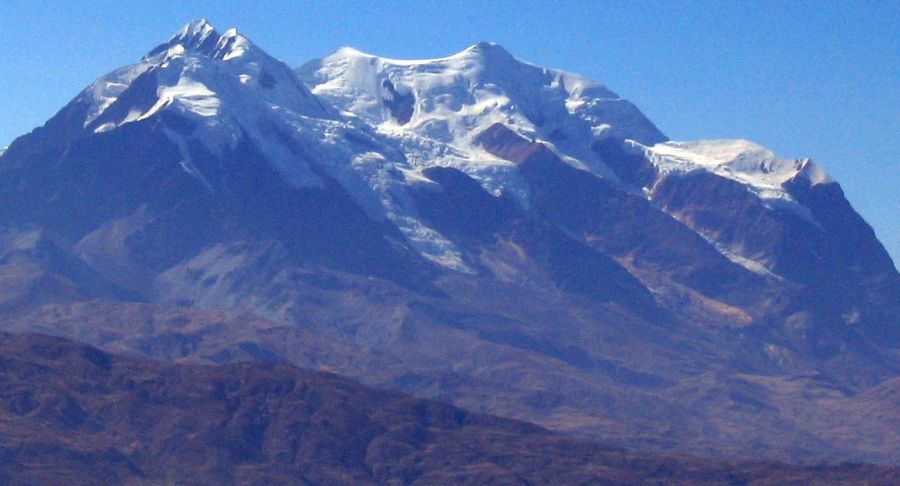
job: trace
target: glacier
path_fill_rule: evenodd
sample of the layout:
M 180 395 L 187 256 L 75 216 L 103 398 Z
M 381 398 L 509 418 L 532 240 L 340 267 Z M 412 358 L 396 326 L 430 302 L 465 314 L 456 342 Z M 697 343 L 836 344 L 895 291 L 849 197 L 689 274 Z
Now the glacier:
M 75 101 L 84 106 L 82 123 L 86 131 L 100 134 L 152 118 L 160 120 L 165 134 L 181 152 L 180 166 L 211 192 L 216 191 L 192 159 L 190 144 L 199 142 L 212 154 L 221 153 L 247 138 L 263 152 L 268 163 L 293 187 L 323 187 L 323 176 L 335 179 L 372 219 L 389 221 L 401 231 L 411 248 L 429 260 L 454 271 L 472 272 L 453 243 L 418 216 L 410 191 L 441 189 L 422 172 L 433 167 L 452 167 L 470 176 L 492 195 L 509 197 L 524 209 L 530 206 L 529 188 L 515 163 L 487 152 L 478 142 L 479 135 L 497 123 L 550 150 L 567 164 L 651 197 L 652 188 L 629 188 L 594 146 L 608 140 L 622 141 L 624 148 L 649 160 L 661 177 L 705 171 L 739 182 L 773 210 L 789 210 L 811 220 L 811 212 L 792 196 L 785 185 L 800 178 L 813 185 L 832 181 L 825 172 L 808 159 L 784 160 L 760 146 L 745 140 L 670 141 L 637 107 L 601 84 L 566 71 L 541 67 L 519 60 L 495 43 L 481 42 L 452 55 L 437 59 L 403 60 L 374 56 L 346 46 L 294 70 L 267 54 L 234 28 L 221 33 L 201 18 L 190 23 L 134 65 L 119 68 L 93 82 Z M 711 242 L 724 255 L 760 273 L 761 264 L 751 263 L 735 249 Z M 189 122 L 193 129 L 187 134 L 172 127 L 172 116 Z

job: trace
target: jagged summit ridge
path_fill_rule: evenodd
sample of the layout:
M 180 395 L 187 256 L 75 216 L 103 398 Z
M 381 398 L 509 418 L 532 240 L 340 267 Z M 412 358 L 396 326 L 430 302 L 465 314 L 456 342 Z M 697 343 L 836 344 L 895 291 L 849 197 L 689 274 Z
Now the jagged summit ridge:
M 121 68 L 101 78 L 86 90 L 84 98 L 93 105 L 85 121 L 86 126 L 92 123 L 119 99 L 120 95 L 131 88 L 138 78 L 147 75 L 145 90 L 156 87 L 158 99 L 168 104 L 175 100 L 183 101 L 187 112 L 206 117 L 217 115 L 222 102 L 240 104 L 239 98 L 259 97 L 267 104 L 310 115 L 324 116 L 329 113 L 293 76 L 289 68 L 257 47 L 245 36 L 231 28 L 221 35 L 209 22 L 202 19 L 190 23 L 168 41 L 155 48 L 137 64 Z M 162 106 L 139 113 L 139 107 L 128 108 L 126 117 L 117 124 L 150 116 Z M 153 95 L 145 92 L 145 97 Z M 172 100 L 164 101 L 167 96 Z
M 212 40 L 214 44 L 221 38 L 216 29 L 205 18 L 199 18 L 192 21 L 183 27 L 181 31 L 171 38 L 169 42 L 170 45 L 177 43 L 183 45 L 187 49 L 197 49 L 202 47 L 208 40 Z
M 249 39 L 234 28 L 227 29 L 224 34 L 220 34 L 206 19 L 198 19 L 189 23 L 176 34 L 167 42 L 153 49 L 144 59 L 149 59 L 162 52 L 169 51 L 173 49 L 206 55 L 214 59 L 227 61 L 245 54 L 252 49 L 256 48 Z
M 217 30 L 204 18 L 200 18 L 191 21 L 183 27 L 181 31 L 172 38 L 170 42 L 178 40 L 181 43 L 198 45 L 202 44 L 204 40 L 212 36 L 217 36 Z
M 85 107 L 83 121 L 84 129 L 96 133 L 107 132 L 130 123 L 157 119 L 174 143 L 183 149 L 186 170 L 204 180 L 202 171 L 193 168 L 188 147 L 192 140 L 203 144 L 209 152 L 220 153 L 248 136 L 266 153 L 267 158 L 293 186 L 321 185 L 321 180 L 297 154 L 295 144 L 286 142 L 311 124 L 329 123 L 337 114 L 311 94 L 284 63 L 273 58 L 233 28 L 222 34 L 203 19 L 189 23 L 169 40 L 154 49 L 138 63 L 118 69 L 96 81 L 79 96 L 77 102 Z M 173 125 L 173 116 L 190 124 L 190 134 Z

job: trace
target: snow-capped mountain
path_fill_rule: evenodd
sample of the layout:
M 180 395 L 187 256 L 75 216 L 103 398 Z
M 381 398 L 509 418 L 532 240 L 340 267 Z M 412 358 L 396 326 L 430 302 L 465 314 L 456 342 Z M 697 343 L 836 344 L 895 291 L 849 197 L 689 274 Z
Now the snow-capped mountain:
M 830 178 L 810 160 L 782 160 L 765 148 L 744 140 L 681 142 L 669 141 L 637 108 L 602 85 L 572 73 L 535 66 L 519 60 L 494 43 L 479 43 L 447 58 L 423 60 L 399 60 L 378 57 L 345 47 L 301 67 L 298 72 L 315 94 L 374 125 L 379 132 L 395 140 L 414 163 L 421 166 L 446 166 L 456 168 L 472 176 L 494 195 L 513 194 L 525 207 L 529 204 L 527 187 L 514 163 L 490 153 L 478 141 L 481 134 L 497 123 L 521 136 L 543 144 L 571 166 L 619 183 L 623 182 L 597 147 L 614 140 L 624 141 L 626 150 L 647 158 L 658 174 L 653 183 L 669 175 L 704 171 L 739 182 L 771 208 L 792 210 L 812 221 L 810 211 L 792 196 L 784 185 L 800 177 L 814 185 L 831 182 Z M 726 256 L 757 271 L 768 272 L 764 267 L 736 256 L 722 245 L 716 245 Z
M 451 268 L 466 271 L 453 244 L 419 221 L 405 188 L 412 182 L 430 183 L 392 146 L 383 144 L 367 125 L 346 117 L 311 94 L 287 66 L 266 54 L 233 28 L 221 34 L 202 18 L 189 24 L 167 42 L 155 48 L 137 64 L 123 67 L 97 80 L 74 100 L 63 115 L 70 130 L 77 120 L 87 133 L 104 134 L 138 122 L 154 123 L 180 153 L 179 167 L 213 193 L 224 189 L 215 179 L 229 169 L 223 161 L 248 143 L 290 188 L 324 188 L 326 178 L 335 181 L 373 221 L 388 220 L 401 231 L 408 244 L 424 257 Z M 219 162 L 202 167 L 194 159 L 209 159 L 211 155 Z
M 427 60 L 399 60 L 376 57 L 350 48 L 343 48 L 322 59 L 309 62 L 297 71 L 317 95 L 372 124 L 382 133 L 398 142 L 414 163 L 423 166 L 445 166 L 457 168 L 476 178 L 486 189 L 495 194 L 508 192 L 527 202 L 527 192 L 512 164 L 485 151 L 476 143 L 477 135 L 494 124 L 500 123 L 531 139 L 539 139 L 573 165 L 607 177 L 615 177 L 591 149 L 591 139 L 608 137 L 626 138 L 650 144 L 666 140 L 665 136 L 630 103 L 604 87 L 575 74 L 536 66 L 517 60 L 500 46 L 492 43 L 479 43 L 447 58 Z
M 287 66 L 264 53 L 233 28 L 221 35 L 207 21 L 200 19 L 188 25 L 167 42 L 155 48 L 137 64 L 119 69 L 97 80 L 75 100 L 84 107 L 84 128 L 95 133 L 107 132 L 127 124 L 148 119 L 158 114 L 162 117 L 176 115 L 192 126 L 191 139 L 202 142 L 210 152 L 219 153 L 226 147 L 233 147 L 244 133 L 250 136 L 289 183 L 300 186 L 322 184 L 309 166 L 301 162 L 278 133 L 294 133 L 334 118 L 334 113 L 299 84 Z M 184 169 L 209 186 L 203 175 L 193 164 L 185 135 L 169 128 L 168 134 L 182 151 Z
M 673 173 L 684 174 L 696 170 L 704 170 L 725 178 L 738 182 L 773 207 L 790 207 L 808 216 L 808 209 L 801 204 L 791 195 L 786 187 L 790 182 L 802 179 L 811 185 L 815 185 L 833 182 L 829 176 L 809 159 L 793 160 L 780 159 L 769 150 L 746 140 L 712 140 L 689 142 L 665 142 L 650 146 L 644 146 L 634 142 L 633 146 L 642 150 L 663 176 Z
M 583 197 L 596 198 L 599 192 L 608 191 L 611 199 L 601 203 L 607 208 L 623 202 L 641 208 L 642 218 L 657 218 L 659 209 L 682 224 L 670 228 L 662 220 L 655 241 L 677 238 L 679 250 L 696 245 L 692 258 L 710 263 L 706 271 L 735 277 L 740 273 L 708 256 L 709 249 L 746 271 L 774 281 L 808 283 L 832 279 L 836 287 L 847 281 L 834 270 L 834 258 L 844 262 L 848 272 L 869 273 L 868 284 L 844 289 L 865 302 L 867 293 L 881 294 L 883 282 L 896 289 L 897 279 L 880 244 L 857 245 L 855 238 L 846 238 L 848 224 L 857 232 L 872 233 L 845 201 L 836 183 L 810 159 L 786 160 L 746 140 L 669 141 L 636 107 L 599 84 L 572 73 L 535 66 L 517 59 L 496 44 L 479 43 L 446 58 L 423 60 L 397 60 L 370 55 L 345 47 L 324 58 L 307 63 L 297 71 L 314 94 L 372 124 L 379 133 L 394 141 L 416 168 L 449 167 L 463 171 L 494 196 L 511 196 L 522 209 L 543 213 L 570 234 L 581 235 L 589 245 L 623 262 L 634 248 L 621 248 L 621 242 L 607 238 L 629 224 L 620 219 L 598 224 L 568 221 L 576 214 L 588 211 L 584 205 L 543 207 L 541 201 L 577 197 L 568 186 L 564 194 L 553 194 L 561 180 L 550 165 L 562 164 L 585 175 L 572 178 L 586 180 L 594 176 L 603 182 Z M 632 260 L 633 270 L 655 293 L 667 292 L 654 286 L 663 267 L 677 275 L 685 265 L 672 265 L 671 253 L 650 265 L 649 258 Z M 853 304 L 838 313 L 855 316 L 866 304 Z M 731 291 L 722 287 L 702 290 L 708 297 Z M 692 201 L 726 198 L 701 209 Z M 691 243 L 686 228 L 705 243 Z M 644 233 L 652 233 L 655 225 L 647 224 Z M 754 223 L 738 215 L 751 213 Z M 752 284 L 739 284 L 746 291 Z
M 853 210 L 836 183 L 809 160 L 785 160 L 748 141 L 671 142 L 632 104 L 582 76 L 521 62 L 496 44 L 480 43 L 447 58 L 407 61 L 376 57 L 346 47 L 293 71 L 233 29 L 221 33 L 199 19 L 134 63 L 99 78 L 45 125 L 16 140 L 0 158 L 0 324 L 13 329 L 42 329 L 148 357 L 198 360 L 280 359 L 350 375 L 360 380 L 633 446 L 749 457 L 760 453 L 757 445 L 790 448 L 803 457 L 883 457 L 886 438 L 876 433 L 839 441 L 840 431 L 809 410 L 851 410 L 849 397 L 896 375 L 900 335 L 900 276 L 869 226 Z M 197 313 L 196 324 L 166 315 L 172 307 Z M 837 389 L 850 391 L 826 404 L 818 398 Z M 788 399 L 804 404 L 785 412 L 777 405 Z
M 713 175 L 736 182 L 772 213 L 788 212 L 800 217 L 808 223 L 821 229 L 810 208 L 805 205 L 790 190 L 799 184 L 808 187 L 833 183 L 832 179 L 810 159 L 788 160 L 779 158 L 770 150 L 746 140 L 703 140 L 690 142 L 680 142 L 670 141 L 648 146 L 632 141 L 627 141 L 625 146 L 648 160 L 656 174 L 651 187 L 644 187 L 650 197 L 654 198 L 654 188 L 663 181 L 687 177 L 699 172 Z M 726 244 L 712 232 L 705 231 L 690 222 L 686 223 L 712 242 L 728 258 L 756 273 L 781 278 L 772 271 L 772 266 L 744 253 L 743 249 Z

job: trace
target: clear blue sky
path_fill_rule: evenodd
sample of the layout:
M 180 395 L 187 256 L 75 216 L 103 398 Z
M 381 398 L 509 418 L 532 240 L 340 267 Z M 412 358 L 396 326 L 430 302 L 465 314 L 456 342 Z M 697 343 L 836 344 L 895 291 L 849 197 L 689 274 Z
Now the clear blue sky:
M 497 41 L 522 60 L 585 74 L 633 101 L 672 139 L 745 138 L 764 144 L 783 157 L 812 157 L 841 183 L 854 206 L 871 223 L 897 263 L 900 259 L 900 19 L 900 1 L 819 1 L 653 1 L 505 1 L 379 2 L 243 0 L 239 1 L 68 1 L 2 0 L 0 14 L 0 147 L 44 122 L 93 79 L 121 65 L 132 63 L 191 19 L 204 16 L 221 30 L 234 26 L 272 54 L 294 67 L 344 45 L 399 59 L 446 56 L 480 40 Z

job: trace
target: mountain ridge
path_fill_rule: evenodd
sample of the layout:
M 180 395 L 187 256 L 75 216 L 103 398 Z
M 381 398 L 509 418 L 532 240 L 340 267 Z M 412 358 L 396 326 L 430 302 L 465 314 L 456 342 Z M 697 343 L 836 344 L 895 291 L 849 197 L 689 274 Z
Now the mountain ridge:
M 662 480 L 669 484 L 767 484 L 776 478 L 785 484 L 848 484 L 865 479 L 870 484 L 888 484 L 900 474 L 896 468 L 851 464 L 802 468 L 772 462 L 733 463 L 692 458 L 644 455 L 567 438 L 529 424 L 470 413 L 451 406 L 369 388 L 331 374 L 310 372 L 279 364 L 246 363 L 220 366 L 176 365 L 120 357 L 68 341 L 44 336 L 0 334 L 0 361 L 4 362 L 0 415 L 5 423 L 0 451 L 0 480 L 20 484 L 44 484 L 64 479 L 71 484 L 157 484 L 162 481 L 228 484 L 275 482 L 282 484 L 521 484 L 564 481 L 568 484 L 655 484 Z
M 670 141 L 633 105 L 581 76 L 522 63 L 503 51 L 497 70 L 482 62 L 499 48 L 481 43 L 454 56 L 409 63 L 343 50 L 293 71 L 232 30 L 222 33 L 197 20 L 138 62 L 98 79 L 43 127 L 16 140 L 0 161 L 0 224 L 11 238 L 0 238 L 0 273 L 7 285 L 0 298 L 15 305 L 0 321 L 4 329 L 43 330 L 152 358 L 220 356 L 218 363 L 242 359 L 275 360 L 328 369 L 374 385 L 545 425 L 555 429 L 654 450 L 756 458 L 777 454 L 792 461 L 887 460 L 896 436 L 851 434 L 815 410 L 858 410 L 857 396 L 873 396 L 900 371 L 900 279 L 883 247 L 834 182 L 807 160 L 789 161 L 744 141 L 686 143 Z M 17 243 L 34 231 L 62 258 L 48 258 Z M 185 335 L 180 317 L 150 318 L 189 310 L 205 325 Z M 219 313 L 255 316 L 245 330 Z M 859 418 L 860 430 L 876 430 L 874 419 Z

